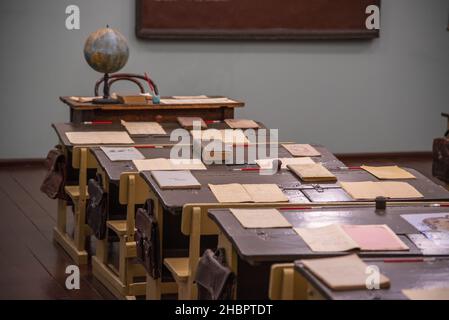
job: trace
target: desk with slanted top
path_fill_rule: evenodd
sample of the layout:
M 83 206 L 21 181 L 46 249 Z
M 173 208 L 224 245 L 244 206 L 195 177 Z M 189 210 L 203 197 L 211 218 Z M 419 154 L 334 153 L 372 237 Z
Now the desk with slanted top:
M 291 228 L 245 229 L 228 209 L 209 210 L 209 216 L 218 226 L 220 230 L 221 243 L 228 244 L 227 249 L 234 251 L 226 256 L 230 259 L 228 263 L 232 266 L 237 275 L 237 297 L 244 299 L 266 299 L 268 295 L 268 283 L 271 265 L 275 263 L 282 263 L 291 262 L 298 259 L 319 258 L 348 254 L 344 252 L 328 253 L 313 252 L 296 232 Z M 408 251 L 370 252 L 366 251 L 358 251 L 359 256 L 366 258 L 381 257 L 423 257 L 423 252 L 407 237 L 420 232 L 402 218 L 400 214 L 427 213 L 445 213 L 449 211 L 447 208 L 435 208 L 418 205 L 403 207 L 389 207 L 382 214 L 376 213 L 374 207 L 343 207 L 296 210 L 280 210 L 284 217 L 295 227 L 315 227 L 333 223 L 361 225 L 372 224 L 387 224 L 411 250 Z M 449 256 L 449 250 L 440 254 Z
M 449 258 L 439 258 L 429 261 L 413 261 L 413 259 L 409 262 L 395 262 L 388 259 L 363 259 L 366 264 L 372 266 L 377 266 L 380 273 L 390 279 L 390 289 L 368 290 L 334 291 L 330 289 L 321 281 L 308 270 L 304 266 L 300 261 L 295 261 L 294 270 L 307 281 L 307 299 L 314 299 L 321 298 L 335 300 L 403 300 L 408 298 L 401 291 L 405 289 L 414 289 L 431 288 L 449 286 Z
M 182 104 L 178 103 L 174 104 L 159 104 L 155 105 L 151 103 L 138 105 L 134 104 L 98 104 L 77 102 L 67 97 L 60 97 L 60 100 L 70 108 L 70 121 L 76 123 L 81 123 L 85 121 L 106 120 L 118 121 L 122 119 L 128 121 L 152 121 L 159 120 L 163 122 L 175 122 L 177 117 L 182 116 L 201 117 L 205 120 L 221 120 L 234 118 L 234 109 L 244 107 L 244 102 L 234 100 L 224 103 L 203 103 L 199 104 L 189 103 Z M 222 97 L 210 97 L 213 98 L 224 98 Z

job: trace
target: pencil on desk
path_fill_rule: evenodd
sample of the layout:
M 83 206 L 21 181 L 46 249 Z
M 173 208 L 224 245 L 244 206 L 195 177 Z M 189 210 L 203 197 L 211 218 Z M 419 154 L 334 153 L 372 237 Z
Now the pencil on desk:
M 86 121 L 82 123 L 86 125 L 91 125 L 106 124 L 111 124 L 114 122 L 110 121 Z
M 156 145 L 136 145 L 133 147 L 140 149 L 162 149 L 166 146 Z
M 220 123 L 223 121 L 219 120 L 205 120 L 205 123 L 208 124 L 213 124 Z

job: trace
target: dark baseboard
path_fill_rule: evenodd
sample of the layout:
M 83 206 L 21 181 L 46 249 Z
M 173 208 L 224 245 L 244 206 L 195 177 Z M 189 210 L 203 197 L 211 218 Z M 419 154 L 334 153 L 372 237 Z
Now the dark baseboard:
M 432 159 L 432 151 L 413 151 L 411 152 L 396 152 L 362 153 L 345 153 L 335 154 L 336 157 L 341 160 L 344 159 L 356 159 L 360 158 L 367 159 L 421 159 Z
M 43 158 L 31 158 L 29 159 L 0 159 L 0 168 L 17 167 L 30 167 L 43 166 L 44 164 L 45 159 Z

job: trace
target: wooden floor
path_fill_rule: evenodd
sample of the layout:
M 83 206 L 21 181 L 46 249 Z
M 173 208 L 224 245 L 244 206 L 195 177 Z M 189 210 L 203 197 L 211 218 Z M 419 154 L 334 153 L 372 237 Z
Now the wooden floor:
M 22 165 L 17 167 L 0 167 L 0 214 L 1 218 L 0 231 L 0 299 L 113 299 L 112 295 L 97 281 L 93 278 L 89 266 L 81 267 L 81 289 L 69 291 L 65 287 L 65 268 L 73 263 L 60 247 L 52 241 L 52 230 L 56 223 L 56 201 L 50 200 L 38 190 L 45 173 L 44 168 L 37 165 L 31 166 Z M 415 168 L 431 178 L 431 158 L 427 155 L 418 157 L 396 158 L 365 158 L 361 156 L 341 158 L 348 166 L 364 164 L 385 164 L 396 163 L 403 166 Z M 438 183 L 443 184 L 436 179 Z

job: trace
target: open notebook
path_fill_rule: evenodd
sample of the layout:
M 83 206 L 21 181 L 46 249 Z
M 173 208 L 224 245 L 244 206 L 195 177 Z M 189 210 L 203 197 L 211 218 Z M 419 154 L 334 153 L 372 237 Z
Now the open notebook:
M 341 182 L 341 185 L 346 192 L 354 199 L 359 200 L 374 200 L 375 198 L 380 196 L 388 198 L 396 199 L 423 198 L 423 195 L 419 192 L 412 186 L 406 182 L 388 181 L 381 181 L 377 182 L 367 181 L 361 182 Z
M 242 130 L 238 129 L 235 130 L 231 129 L 209 129 L 205 130 L 191 130 L 192 138 L 201 141 L 220 141 L 225 144 L 238 145 L 244 145 L 249 144 L 249 141 Z
M 318 259 L 302 260 L 300 261 L 304 266 L 308 270 L 319 279 L 327 286 L 331 289 L 337 291 L 362 290 L 367 288 L 368 265 L 363 262 L 356 254 L 352 254 L 341 257 L 337 257 Z M 380 279 L 379 288 L 390 288 L 390 280 L 383 275 L 380 275 Z
M 164 190 L 169 189 L 197 189 L 201 188 L 201 184 L 198 181 L 192 174 L 190 171 L 184 170 L 178 171 L 151 171 L 151 175 L 158 184 L 160 188 Z
M 280 188 L 275 184 L 244 184 L 233 183 L 218 185 L 209 184 L 209 187 L 219 203 L 225 203 L 262 202 L 288 202 L 288 198 L 284 194 Z
M 344 225 L 332 224 L 324 227 L 314 228 L 295 228 L 295 230 L 303 239 L 313 252 L 337 252 L 348 251 L 357 249 L 363 251 L 404 251 L 409 250 L 408 246 L 386 225 Z

